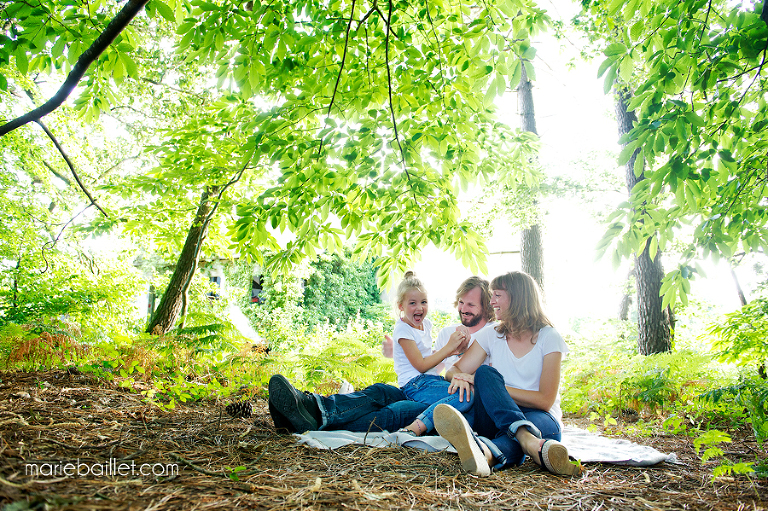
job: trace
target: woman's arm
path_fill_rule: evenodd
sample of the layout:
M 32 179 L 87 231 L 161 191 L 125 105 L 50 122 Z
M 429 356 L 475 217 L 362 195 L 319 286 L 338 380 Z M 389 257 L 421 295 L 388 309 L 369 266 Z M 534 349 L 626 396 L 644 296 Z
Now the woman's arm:
M 465 398 L 469 400 L 474 380 L 474 373 L 482 364 L 488 355 L 478 342 L 473 342 L 469 349 L 463 355 L 445 374 L 445 379 L 451 382 L 448 393 L 452 394 L 458 391 L 461 402 Z
M 515 402 L 520 406 L 547 411 L 552 407 L 556 399 L 559 387 L 561 367 L 562 352 L 553 352 L 543 356 L 543 361 L 542 372 L 538 391 L 523 390 L 507 386 L 506 389 Z

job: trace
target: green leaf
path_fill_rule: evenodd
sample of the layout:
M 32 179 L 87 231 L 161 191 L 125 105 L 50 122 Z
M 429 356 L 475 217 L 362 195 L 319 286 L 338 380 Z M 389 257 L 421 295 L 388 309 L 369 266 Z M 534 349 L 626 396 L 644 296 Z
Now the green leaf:
M 639 140 L 633 140 L 624 147 L 621 151 L 619 155 L 617 163 L 622 166 L 627 164 L 634 153 L 637 149 L 639 145 Z
M 520 82 L 522 75 L 522 63 L 517 59 L 513 64 L 510 71 L 511 72 L 510 79 L 509 87 L 512 91 L 517 88 Z
M 26 75 L 28 71 L 29 67 L 29 63 L 26 52 L 25 47 L 20 44 L 13 53 L 15 58 L 16 67 L 22 75 Z
M 525 67 L 526 72 L 528 80 L 532 81 L 536 81 L 536 76 L 535 69 L 532 63 L 528 61 L 524 61 L 523 64 Z
M 608 57 L 600 64 L 597 75 L 598 78 L 602 76 L 609 67 L 616 61 L 616 57 Z
M 642 19 L 635 22 L 630 29 L 630 37 L 633 41 L 637 41 L 642 33 L 645 27 L 645 23 Z
M 687 111 L 685 114 L 685 118 L 693 125 L 697 127 L 702 127 L 706 125 L 706 121 L 693 111 Z
M 609 67 L 608 71 L 604 80 L 604 93 L 607 94 L 610 92 L 614 84 L 616 78 L 617 68 L 615 65 Z
M 536 52 L 536 47 L 531 46 L 524 51 L 521 57 L 526 60 L 531 61 L 535 58 Z
M 174 12 L 167 4 L 160 0 L 151 0 L 150 3 L 157 11 L 162 17 L 171 22 L 176 22 L 176 18 Z
M 630 82 L 634 72 L 634 61 L 630 56 L 626 56 L 621 62 L 619 66 L 619 76 L 623 82 L 627 83 Z
M 603 52 L 606 57 L 616 57 L 627 53 L 627 47 L 622 43 L 618 42 L 609 45 Z
M 121 53 L 120 58 L 125 67 L 126 75 L 134 79 L 139 79 L 137 66 L 135 62 L 129 54 Z

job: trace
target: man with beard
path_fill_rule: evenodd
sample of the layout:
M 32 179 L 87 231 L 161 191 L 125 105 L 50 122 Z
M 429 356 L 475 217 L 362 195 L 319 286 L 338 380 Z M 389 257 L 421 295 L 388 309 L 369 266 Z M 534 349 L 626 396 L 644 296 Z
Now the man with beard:
M 417 417 L 428 407 L 424 404 L 408 400 L 399 388 L 381 383 L 377 383 L 357 392 L 327 396 L 300 391 L 293 387 L 284 376 L 278 374 L 272 376 L 269 382 L 269 411 L 276 428 L 301 432 L 309 430 L 396 431 L 406 425 L 412 425 Z M 446 344 L 451 334 L 459 327 L 465 328 L 471 337 L 467 347 L 473 341 L 474 335 L 494 319 L 494 311 L 490 304 L 491 294 L 488 281 L 474 275 L 466 280 L 458 287 L 455 303 L 461 323 L 442 328 L 435 342 L 434 351 L 438 350 Z M 446 357 L 443 362 L 448 370 L 458 360 L 459 355 Z M 393 341 L 388 338 L 383 345 L 384 354 L 392 353 L 391 344 L 386 346 Z

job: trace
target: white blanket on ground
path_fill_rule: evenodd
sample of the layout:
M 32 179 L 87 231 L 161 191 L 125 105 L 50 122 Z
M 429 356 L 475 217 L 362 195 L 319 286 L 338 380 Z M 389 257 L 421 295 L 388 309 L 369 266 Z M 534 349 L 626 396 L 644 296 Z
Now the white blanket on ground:
M 597 462 L 636 466 L 650 466 L 661 462 L 678 463 L 675 453 L 665 454 L 651 447 L 637 444 L 624 439 L 605 437 L 575 427 L 565 426 L 561 441 L 567 448 L 572 457 L 583 462 Z M 430 436 L 416 437 L 403 433 L 387 433 L 383 432 L 359 433 L 341 430 L 335 431 L 313 431 L 295 435 L 298 439 L 298 443 L 320 449 L 333 449 L 350 444 L 365 445 L 373 447 L 384 447 L 407 446 L 432 451 L 443 451 L 455 452 L 452 446 L 440 436 Z

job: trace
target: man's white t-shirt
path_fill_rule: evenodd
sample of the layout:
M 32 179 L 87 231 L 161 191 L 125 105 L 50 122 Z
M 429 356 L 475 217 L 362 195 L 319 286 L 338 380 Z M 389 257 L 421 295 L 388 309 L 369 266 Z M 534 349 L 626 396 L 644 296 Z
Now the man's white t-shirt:
M 508 347 L 505 336 L 500 334 L 493 328 L 485 328 L 477 333 L 475 339 L 487 354 L 490 359 L 490 363 L 503 377 L 506 386 L 525 390 L 538 391 L 543 365 L 543 359 L 545 355 L 555 352 L 560 352 L 565 356 L 570 350 L 560 335 L 554 328 L 547 326 L 539 331 L 537 342 L 532 350 L 521 358 L 517 358 Z M 561 397 L 559 390 L 554 403 L 548 412 L 562 424 L 562 412 L 560 406 Z
M 439 332 L 434 344 L 433 352 L 437 352 L 445 346 L 449 340 L 450 336 L 454 333 L 459 326 L 463 326 L 459 323 L 442 328 Z M 453 355 L 446 358 L 443 362 L 445 371 L 447 371 L 457 362 L 461 355 Z M 489 325 L 496 324 L 488 322 L 481 330 L 470 335 L 471 339 L 467 349 L 469 348 L 474 341 L 476 335 L 485 328 L 488 328 Z M 489 359 L 487 356 L 484 365 L 488 364 Z
M 423 321 L 423 330 L 416 329 L 400 319 L 395 324 L 392 337 L 393 339 L 393 348 L 394 368 L 398 378 L 398 386 L 402 387 L 414 378 L 422 373 L 412 366 L 399 342 L 399 339 L 410 339 L 415 341 L 418 348 L 424 358 L 432 354 L 431 323 L 426 317 Z M 432 374 L 439 375 L 435 367 L 423 374 Z

